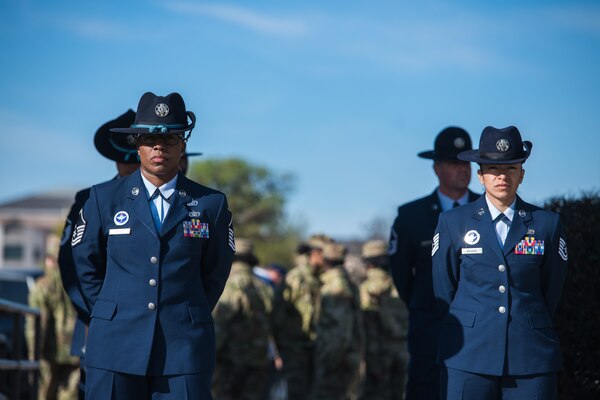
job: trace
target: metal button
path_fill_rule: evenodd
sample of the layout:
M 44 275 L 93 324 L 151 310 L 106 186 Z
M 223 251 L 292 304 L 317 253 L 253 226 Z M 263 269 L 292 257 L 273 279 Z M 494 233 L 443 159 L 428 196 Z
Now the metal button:
M 500 285 L 498 289 L 500 293 L 505 293 L 506 289 L 505 286 L 501 285 Z
M 150 258 L 150 262 L 153 264 L 156 264 L 158 261 L 157 257 L 153 256 Z
M 504 313 L 506 312 L 506 308 L 504 306 L 500 306 L 498 309 L 499 312 L 503 314 Z
M 155 286 L 157 285 L 157 281 L 154 279 L 150 279 L 149 281 L 149 285 L 154 287 Z
M 156 309 L 156 305 L 155 304 L 151 302 L 152 303 L 148 303 L 148 306 L 147 306 L 149 310 L 154 310 Z
M 498 270 L 501 272 L 504 272 L 506 268 L 504 264 L 503 266 L 502 264 L 498 266 Z

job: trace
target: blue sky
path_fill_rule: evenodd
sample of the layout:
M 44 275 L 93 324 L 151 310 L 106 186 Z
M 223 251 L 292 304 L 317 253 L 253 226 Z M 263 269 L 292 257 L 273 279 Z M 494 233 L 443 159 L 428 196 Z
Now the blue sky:
M 534 146 L 520 193 L 527 200 L 538 204 L 550 197 L 600 189 L 600 4 L 593 1 L 451 1 L 404 2 L 310 1 L 295 2 L 113 1 L 94 2 L 5 0 L 1 4 L 0 51 L 3 56 L 0 77 L 0 116 L 4 146 L 0 163 L 4 184 L 0 202 L 55 188 L 82 188 L 112 177 L 115 165 L 98 154 L 93 146 L 93 134 L 99 125 L 131 108 L 135 109 L 140 96 L 148 90 L 162 96 L 178 90 L 199 119 L 187 149 L 204 152 L 205 157 L 241 157 L 283 173 L 295 173 L 297 183 L 287 208 L 291 220 L 303 223 L 309 232 L 324 232 L 339 236 L 362 236 L 366 225 L 378 216 L 392 222 L 398 205 L 431 192 L 437 183 L 430 161 L 417 158 L 417 152 L 430 149 L 438 132 L 450 124 L 464 127 L 477 145 L 483 127 L 515 125 Z M 470 187 L 482 191 L 474 176 Z

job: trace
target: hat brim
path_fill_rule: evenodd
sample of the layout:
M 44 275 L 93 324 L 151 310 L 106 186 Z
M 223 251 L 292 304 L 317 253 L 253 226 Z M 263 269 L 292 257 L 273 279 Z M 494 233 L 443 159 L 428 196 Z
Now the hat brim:
M 113 142 L 111 142 L 111 135 L 110 133 L 112 130 L 111 126 L 122 124 L 128 124 L 132 123 L 135 117 L 135 113 L 130 108 L 128 111 L 115 119 L 104 124 L 97 130 L 94 136 L 94 144 L 99 153 L 103 156 L 113 161 L 128 164 L 139 164 L 139 157 L 135 148 L 129 149 L 118 150 Z
M 192 122 L 185 127 L 181 128 L 177 128 L 169 129 L 169 127 L 165 133 L 160 130 L 152 131 L 148 128 L 116 128 L 110 129 L 110 132 L 122 134 L 178 134 L 187 132 L 192 130 L 195 126 L 196 118 L 193 112 L 189 111 L 186 113 Z
M 425 151 L 418 153 L 418 157 L 426 159 L 437 160 L 456 160 L 457 156 L 456 155 L 444 154 L 436 154 L 434 150 L 428 150 L 430 151 Z
M 203 155 L 203 153 L 201 152 L 185 152 L 184 154 L 186 157 L 197 156 Z
M 523 141 L 523 145 L 525 148 L 521 156 L 516 158 L 504 159 L 496 158 L 484 157 L 479 153 L 479 149 L 465 151 L 458 154 L 458 159 L 465 161 L 474 162 L 480 164 L 516 164 L 525 162 L 530 155 L 533 144 L 529 141 Z
M 430 151 L 425 151 L 418 153 L 418 157 L 428 159 L 434 159 L 435 155 L 435 154 L 433 150 L 428 150 Z

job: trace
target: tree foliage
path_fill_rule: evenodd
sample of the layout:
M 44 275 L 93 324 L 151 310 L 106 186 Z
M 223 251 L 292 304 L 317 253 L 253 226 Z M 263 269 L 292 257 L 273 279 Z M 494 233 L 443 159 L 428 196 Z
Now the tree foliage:
M 295 180 L 292 174 L 278 174 L 263 166 L 252 164 L 245 160 L 237 158 L 227 159 L 209 159 L 193 163 L 188 174 L 191 179 L 206 186 L 222 191 L 227 195 L 230 209 L 233 215 L 236 236 L 248 238 L 254 242 L 257 255 L 262 264 L 277 262 L 291 268 L 294 252 L 301 235 L 300 229 L 287 221 L 285 213 L 285 204 L 288 197 L 294 188 Z
M 579 399 L 583 400 L 600 399 L 600 335 L 600 320 L 597 316 L 600 305 L 600 296 L 598 290 L 600 286 L 600 276 L 597 271 L 600 260 L 600 193 L 589 193 L 577 198 L 554 198 L 546 202 L 545 207 L 560 213 L 565 229 L 568 246 L 568 273 L 555 320 L 555 324 L 560 341 L 564 363 L 564 371 L 559 374 L 558 390 L 560 399 Z

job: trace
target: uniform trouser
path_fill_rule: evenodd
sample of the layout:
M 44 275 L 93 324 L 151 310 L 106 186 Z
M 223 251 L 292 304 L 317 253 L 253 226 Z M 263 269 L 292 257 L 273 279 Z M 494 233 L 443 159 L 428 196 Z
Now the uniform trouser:
M 408 379 L 406 387 L 406 395 L 405 400 L 420 400 L 424 399 L 431 400 L 438 400 L 440 391 L 440 377 L 441 367 L 437 364 L 435 356 L 411 354 L 408 367 Z
M 78 399 L 81 400 L 85 400 L 85 386 L 86 376 L 85 363 L 85 359 L 82 355 L 82 357 L 80 357 L 80 363 L 79 368 L 80 374 L 78 386 Z
M 443 378 L 442 389 L 447 385 L 447 400 L 519 400 L 523 399 L 532 400 L 556 400 L 557 396 L 556 385 L 556 373 L 554 372 L 544 374 L 495 376 L 473 373 L 451 368 L 447 368 L 447 376 Z
M 384 353 L 377 357 L 366 357 L 366 369 L 363 384 L 362 392 L 360 398 L 364 400 L 400 400 L 404 399 L 405 385 L 405 378 L 407 370 L 407 356 L 405 347 L 389 345 Z
M 210 389 L 211 373 L 157 376 L 148 376 L 134 375 L 94 368 L 87 366 L 86 400 L 151 400 L 174 400 L 185 399 L 212 400 Z
M 332 367 L 315 364 L 315 375 L 309 398 L 311 400 L 347 400 L 355 397 L 359 375 L 360 360 L 358 357 L 354 358 L 350 358 L 338 366 Z
M 280 348 L 280 353 L 283 359 L 283 374 L 287 382 L 288 392 L 288 400 L 305 400 L 308 398 L 313 381 L 313 349 L 309 347 L 305 347 L 298 345 L 297 349 L 293 350 L 284 348 Z
M 38 391 L 38 395 L 40 399 L 49 400 L 73 399 L 77 397 L 77 385 L 79 378 L 79 371 L 76 365 L 51 363 L 45 360 L 41 360 L 40 365 L 40 379 Z

